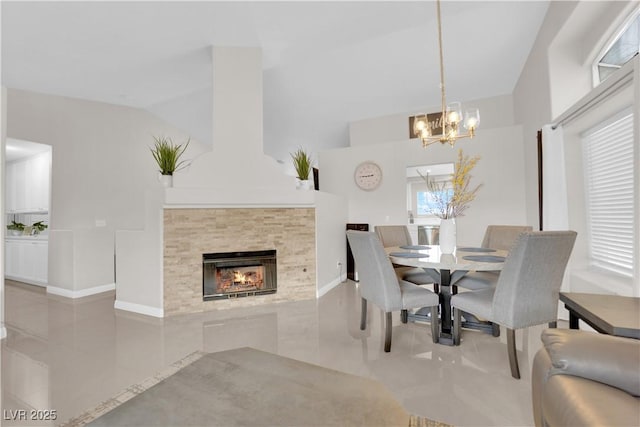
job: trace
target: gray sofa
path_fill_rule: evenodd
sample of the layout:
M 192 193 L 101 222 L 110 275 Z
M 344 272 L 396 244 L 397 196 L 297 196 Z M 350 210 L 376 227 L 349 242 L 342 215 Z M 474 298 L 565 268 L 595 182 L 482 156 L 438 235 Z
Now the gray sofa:
M 543 348 L 535 355 L 532 371 L 532 394 L 534 418 L 536 426 L 640 426 L 640 340 L 617 337 L 584 331 L 560 329 L 547 329 L 542 334 Z

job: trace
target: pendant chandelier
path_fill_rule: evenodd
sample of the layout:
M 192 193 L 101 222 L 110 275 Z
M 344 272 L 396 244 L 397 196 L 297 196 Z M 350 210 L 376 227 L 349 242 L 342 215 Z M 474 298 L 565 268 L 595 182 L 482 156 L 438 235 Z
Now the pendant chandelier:
M 442 144 L 448 143 L 452 147 L 458 139 L 467 138 L 473 138 L 477 127 L 480 121 L 479 109 L 475 108 L 466 110 L 463 122 L 462 105 L 458 102 L 453 102 L 447 105 L 446 100 L 444 77 L 444 69 L 443 56 L 440 0 L 437 0 L 437 15 L 439 50 L 440 72 L 441 105 L 442 109 L 441 114 L 437 113 L 435 120 L 431 114 L 425 114 L 413 117 L 413 131 L 415 135 L 421 139 L 424 148 L 434 143 L 439 142 Z M 461 133 L 462 126 L 466 129 L 467 133 Z

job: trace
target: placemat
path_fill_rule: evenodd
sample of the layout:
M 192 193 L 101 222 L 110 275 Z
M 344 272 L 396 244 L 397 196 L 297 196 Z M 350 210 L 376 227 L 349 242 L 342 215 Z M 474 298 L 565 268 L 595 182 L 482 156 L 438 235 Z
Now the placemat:
M 427 245 L 403 245 L 405 246 L 400 246 L 401 249 L 406 249 L 419 250 L 431 248 Z
M 388 255 L 395 257 L 408 258 L 425 258 L 430 256 L 428 254 L 411 252 L 393 252 Z
M 484 253 L 495 252 L 497 251 L 495 249 L 476 247 L 460 247 L 462 248 L 457 248 L 458 251 L 467 252 L 480 252 Z
M 500 256 L 488 255 L 471 255 L 467 256 L 464 256 L 463 259 L 471 261 L 484 262 L 491 262 L 496 263 L 503 262 L 505 261 L 505 257 Z

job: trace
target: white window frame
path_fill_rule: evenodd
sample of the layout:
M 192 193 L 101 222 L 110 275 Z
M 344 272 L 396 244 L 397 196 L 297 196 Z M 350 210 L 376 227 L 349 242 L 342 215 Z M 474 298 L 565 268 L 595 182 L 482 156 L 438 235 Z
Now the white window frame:
M 622 35 L 629 27 L 640 15 L 640 7 L 637 7 L 624 21 L 617 31 L 614 32 L 612 36 L 604 46 L 597 54 L 592 63 L 592 83 L 594 88 L 601 84 L 599 72 L 599 65 L 600 61 L 609 51 Z

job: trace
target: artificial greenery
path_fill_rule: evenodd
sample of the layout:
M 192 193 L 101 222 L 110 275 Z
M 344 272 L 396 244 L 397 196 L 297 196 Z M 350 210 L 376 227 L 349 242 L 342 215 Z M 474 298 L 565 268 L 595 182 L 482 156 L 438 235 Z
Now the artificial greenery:
M 308 180 L 312 167 L 312 160 L 310 156 L 300 147 L 296 152 L 290 154 L 293 160 L 294 167 L 297 174 L 297 178 L 303 181 Z
M 180 161 L 180 158 L 185 151 L 189 144 L 190 139 L 184 144 L 175 144 L 170 138 L 164 137 L 154 137 L 155 142 L 154 147 L 150 149 L 162 175 L 173 175 L 174 172 L 184 167 L 185 161 Z
M 25 227 L 25 224 L 23 224 L 15 221 L 15 220 L 11 222 L 13 223 L 7 225 L 7 229 L 10 230 L 24 231 Z
M 39 232 L 41 232 L 45 230 L 45 229 L 49 227 L 41 221 L 39 221 L 32 224 L 32 228 L 36 229 Z

